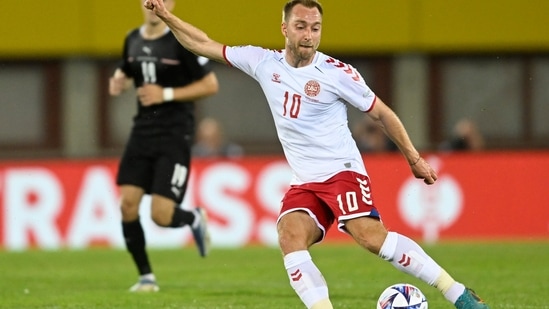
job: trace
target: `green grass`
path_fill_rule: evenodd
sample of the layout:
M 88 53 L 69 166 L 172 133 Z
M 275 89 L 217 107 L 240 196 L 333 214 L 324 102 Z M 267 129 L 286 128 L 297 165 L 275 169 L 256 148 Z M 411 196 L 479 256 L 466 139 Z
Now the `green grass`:
M 201 260 L 192 247 L 179 250 L 154 250 L 149 253 L 162 291 L 152 294 L 132 294 L 126 291 L 137 278 L 135 268 L 126 252 L 119 250 L 97 249 L 82 251 L 46 251 L 0 252 L 0 308 L 239 308 L 287 308 L 304 308 L 289 284 L 278 249 L 258 247 L 248 247 L 240 249 L 214 249 L 210 257 Z M 489 303 L 492 309 L 509 308 L 549 308 L 545 296 L 549 295 L 549 242 L 510 242 L 506 243 L 448 243 L 424 247 L 426 251 L 456 278 L 473 288 Z M 400 273 L 389 264 L 355 246 L 349 245 L 340 246 L 321 244 L 312 249 L 313 258 L 323 273 L 329 285 L 331 298 L 335 308 L 375 308 L 375 301 L 384 288 L 396 282 L 409 282 L 419 287 L 427 297 L 431 309 L 453 308 L 437 290 L 412 277 Z

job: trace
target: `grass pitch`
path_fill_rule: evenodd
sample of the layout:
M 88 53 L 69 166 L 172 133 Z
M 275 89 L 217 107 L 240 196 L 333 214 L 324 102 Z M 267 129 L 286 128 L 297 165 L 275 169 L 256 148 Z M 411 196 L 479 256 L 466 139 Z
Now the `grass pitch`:
M 239 249 L 213 249 L 209 258 L 201 259 L 193 248 L 185 248 L 178 250 L 151 250 L 150 256 L 161 290 L 152 294 L 133 294 L 126 291 L 137 279 L 136 271 L 128 253 L 121 250 L 99 249 L 80 251 L 46 251 L 0 252 L 0 308 L 183 308 L 188 309 L 209 308 L 251 308 L 255 309 L 270 308 L 285 309 L 304 308 L 289 284 L 278 249 L 261 247 L 247 247 Z M 426 251 L 456 278 L 477 291 L 490 305 L 492 309 L 512 309 L 549 308 L 545 296 L 549 295 L 549 242 L 509 242 L 505 243 L 446 243 L 423 247 Z M 388 263 L 354 245 L 340 245 L 320 244 L 312 248 L 313 259 L 322 271 L 329 285 L 331 298 L 335 308 L 374 308 L 378 296 L 387 286 L 399 282 L 407 282 L 418 286 L 426 295 L 431 309 L 453 309 L 437 290 L 412 277 L 399 272 Z

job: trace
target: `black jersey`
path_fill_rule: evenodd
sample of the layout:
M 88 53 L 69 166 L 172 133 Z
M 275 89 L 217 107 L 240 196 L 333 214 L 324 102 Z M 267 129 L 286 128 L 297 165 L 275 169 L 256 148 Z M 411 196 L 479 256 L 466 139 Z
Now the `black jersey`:
M 141 27 L 130 32 L 125 39 L 123 53 L 123 60 L 120 68 L 128 77 L 133 78 L 136 89 L 146 83 L 157 84 L 163 87 L 181 87 L 200 79 L 212 71 L 207 63 L 207 59 L 197 56 L 184 48 L 177 40 L 171 31 L 167 30 L 163 36 L 153 40 L 144 39 L 141 33 Z M 190 134 L 194 134 L 195 121 L 194 116 L 194 102 L 167 102 L 144 107 L 137 98 L 137 113 L 134 119 L 134 133 L 140 135 L 155 135 L 178 132 Z

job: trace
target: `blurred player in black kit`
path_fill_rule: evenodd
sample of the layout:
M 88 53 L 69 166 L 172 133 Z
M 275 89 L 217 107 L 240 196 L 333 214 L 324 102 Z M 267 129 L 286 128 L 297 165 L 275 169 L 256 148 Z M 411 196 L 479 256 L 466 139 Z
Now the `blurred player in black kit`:
M 198 208 L 188 211 L 179 207 L 186 191 L 188 178 L 190 172 L 191 150 L 195 130 L 194 101 L 218 93 L 218 84 L 216 75 L 212 72 L 207 59 L 198 57 L 181 46 L 169 29 L 154 13 L 143 9 L 144 25 L 130 32 L 125 39 L 122 62 L 109 80 L 109 94 L 116 96 L 131 87 L 132 81 L 137 90 L 137 111 L 130 136 L 120 163 L 117 178 L 121 196 L 122 229 L 126 245 L 137 267 L 140 276 L 138 282 L 129 289 L 133 292 L 147 292 L 159 290 L 145 247 L 145 238 L 139 215 L 139 206 L 144 194 L 151 194 L 151 218 L 158 226 L 176 228 L 186 226 L 190 227 L 200 254 L 203 258 L 208 254 L 209 238 L 207 227 L 207 216 L 204 209 Z M 164 0 L 166 7 L 171 11 L 175 5 L 175 0 Z

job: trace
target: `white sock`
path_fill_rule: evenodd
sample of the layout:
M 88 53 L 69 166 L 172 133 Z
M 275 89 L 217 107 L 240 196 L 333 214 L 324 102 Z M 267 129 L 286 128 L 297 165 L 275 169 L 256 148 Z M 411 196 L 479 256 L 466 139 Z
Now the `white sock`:
M 380 251 L 379 256 L 388 261 L 399 270 L 418 278 L 441 291 L 446 299 L 455 304 L 457 299 L 463 292 L 465 288 L 461 283 L 457 282 L 428 255 L 424 251 L 416 242 L 404 236 L 394 232 L 389 232 L 385 241 Z
M 455 304 L 458 298 L 462 295 L 465 290 L 465 286 L 463 284 L 454 281 L 454 282 L 450 287 L 445 293 L 443 293 L 445 298 L 452 303 Z
M 422 280 L 430 285 L 433 285 L 441 272 L 441 267 L 429 256 L 425 252 L 418 244 L 409 238 L 394 232 L 389 232 L 385 241 L 380 251 L 379 255 L 401 271 L 405 272 Z
M 307 308 L 311 309 L 316 305 L 318 306 L 314 308 L 331 308 L 330 306 L 328 288 L 326 283 L 320 271 L 313 262 L 309 252 L 305 250 L 291 252 L 284 257 L 284 263 L 291 285 Z M 318 307 L 321 303 L 323 307 Z
M 142 280 L 146 280 L 156 282 L 156 279 L 154 274 L 152 273 L 148 273 L 150 274 L 145 274 L 140 276 L 139 279 Z

